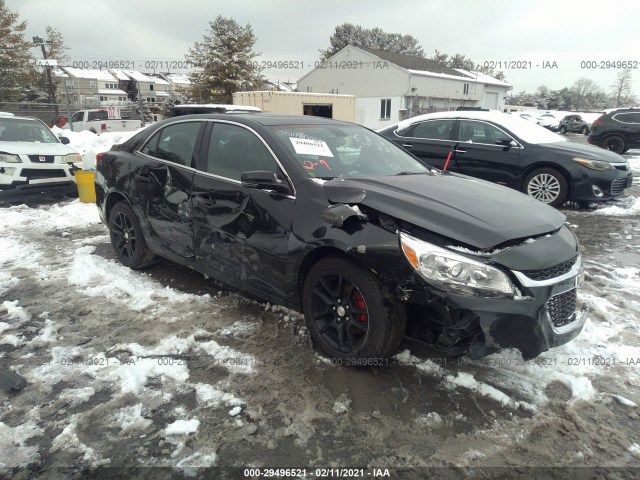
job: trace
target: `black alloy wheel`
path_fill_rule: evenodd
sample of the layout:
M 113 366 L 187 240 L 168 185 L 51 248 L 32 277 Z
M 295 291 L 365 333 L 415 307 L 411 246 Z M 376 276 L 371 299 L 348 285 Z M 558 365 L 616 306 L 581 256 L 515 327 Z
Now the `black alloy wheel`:
M 616 153 L 621 154 L 625 151 L 625 147 L 626 147 L 624 139 L 618 135 L 611 135 L 604 138 L 602 145 L 604 149 L 609 150 Z
M 109 223 L 111 242 L 115 253 L 121 263 L 133 269 L 143 268 L 151 264 L 155 260 L 155 256 L 148 248 L 135 214 L 126 203 L 120 202 L 114 206 L 110 214 Z
M 305 279 L 303 291 L 303 308 L 307 325 L 314 341 L 322 351 L 332 358 L 360 360 L 357 365 L 368 365 L 369 360 L 380 359 L 391 355 L 397 348 L 404 334 L 406 323 L 404 305 L 399 302 L 388 288 L 382 285 L 373 274 L 354 262 L 342 257 L 328 257 L 317 262 L 309 271 Z

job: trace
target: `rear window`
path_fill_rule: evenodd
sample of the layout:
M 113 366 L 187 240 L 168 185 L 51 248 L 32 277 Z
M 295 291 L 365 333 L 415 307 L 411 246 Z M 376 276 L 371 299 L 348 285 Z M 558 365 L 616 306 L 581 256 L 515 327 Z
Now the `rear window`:
M 89 111 L 88 114 L 88 121 L 97 121 L 108 120 L 108 112 L 105 110 L 102 110 L 98 111 Z

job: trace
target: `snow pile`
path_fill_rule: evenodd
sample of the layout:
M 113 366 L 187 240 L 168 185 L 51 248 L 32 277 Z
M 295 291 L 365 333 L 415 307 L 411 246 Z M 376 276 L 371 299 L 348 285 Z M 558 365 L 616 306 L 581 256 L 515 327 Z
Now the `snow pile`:
M 21 205 L 3 209 L 0 218 L 0 229 L 4 231 L 10 229 L 16 231 L 31 231 L 36 230 L 42 232 L 61 230 L 73 228 L 81 228 L 100 223 L 100 219 L 95 204 L 82 203 L 78 200 L 63 204 L 45 205 L 35 209 L 25 205 Z M 11 248 L 11 243 L 7 242 L 10 251 L 6 252 L 4 248 L 0 248 L 0 262 L 10 260 L 16 255 L 20 258 L 25 257 L 18 250 L 22 249 L 22 245 Z
M 517 402 L 514 402 L 510 397 L 494 387 L 476 380 L 472 374 L 464 372 L 458 372 L 457 377 L 449 375 L 445 379 L 448 384 L 453 387 L 460 386 L 473 390 L 484 396 L 489 397 L 497 401 L 503 405 L 512 404 L 517 407 Z
M 166 365 L 157 358 L 137 358 L 134 363 L 127 364 L 123 363 L 114 368 L 112 378 L 120 380 L 120 385 L 121 393 L 129 393 L 140 395 L 144 392 L 146 385 L 150 378 L 158 378 L 163 384 L 171 381 L 177 384 L 183 384 L 189 377 L 189 372 L 186 363 L 180 364 Z
M 627 159 L 629 163 L 632 170 L 636 172 L 640 173 L 640 156 L 634 156 L 627 158 Z
M 231 406 L 240 406 L 245 405 L 243 401 L 232 394 L 221 390 L 209 384 L 198 383 L 194 385 L 197 401 L 204 407 L 218 407 L 222 405 Z
M 221 336 L 236 338 L 247 338 L 254 335 L 260 329 L 259 324 L 254 322 L 240 321 L 235 321 L 231 326 L 222 328 L 216 331 L 215 334 Z
M 611 216 L 620 216 L 635 215 L 640 214 L 640 198 L 636 198 L 636 197 L 632 195 L 621 200 L 620 199 L 619 205 L 615 205 L 598 209 L 593 213 L 596 214 Z
M 73 261 L 68 279 L 69 284 L 78 286 L 78 292 L 93 297 L 112 300 L 126 303 L 127 307 L 135 311 L 143 311 L 153 307 L 160 311 L 167 308 L 163 303 L 188 302 L 203 302 L 209 299 L 209 295 L 196 295 L 181 293 L 169 287 L 162 287 L 159 283 L 132 270 L 117 262 L 93 255 L 96 246 L 85 246 L 77 249 L 73 257 Z
M 152 420 L 147 419 L 142 416 L 142 404 L 138 402 L 138 404 L 120 409 L 119 411 L 114 414 L 114 420 L 121 429 L 120 434 L 123 435 L 130 435 L 143 434 L 149 431 L 153 423 Z

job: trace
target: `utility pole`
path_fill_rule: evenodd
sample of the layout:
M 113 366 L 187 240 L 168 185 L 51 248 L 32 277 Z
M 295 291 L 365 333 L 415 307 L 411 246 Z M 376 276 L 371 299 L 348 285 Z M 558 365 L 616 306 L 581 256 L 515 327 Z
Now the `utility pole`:
M 47 77 L 48 86 L 49 94 L 49 98 L 51 102 L 54 106 L 55 116 L 58 117 L 59 115 L 59 109 L 56 98 L 55 94 L 55 90 L 53 84 L 51 66 L 47 64 L 45 66 Z M 47 54 L 45 46 L 46 43 L 52 43 L 49 41 L 44 41 L 41 37 L 32 37 L 34 45 L 41 47 L 44 61 L 48 59 Z

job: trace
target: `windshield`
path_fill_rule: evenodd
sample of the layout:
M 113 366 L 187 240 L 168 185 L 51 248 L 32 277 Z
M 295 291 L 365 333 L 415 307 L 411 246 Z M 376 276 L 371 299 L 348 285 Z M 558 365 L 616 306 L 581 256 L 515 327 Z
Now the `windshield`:
M 362 127 L 347 125 L 280 125 L 271 127 L 275 136 L 305 170 L 310 177 L 328 179 L 340 176 L 385 176 L 430 173 L 430 168 L 387 140 Z
M 45 125 L 38 121 L 25 119 L 16 119 L 0 118 L 0 141 L 7 142 L 23 142 L 46 143 L 58 143 L 58 139 Z

